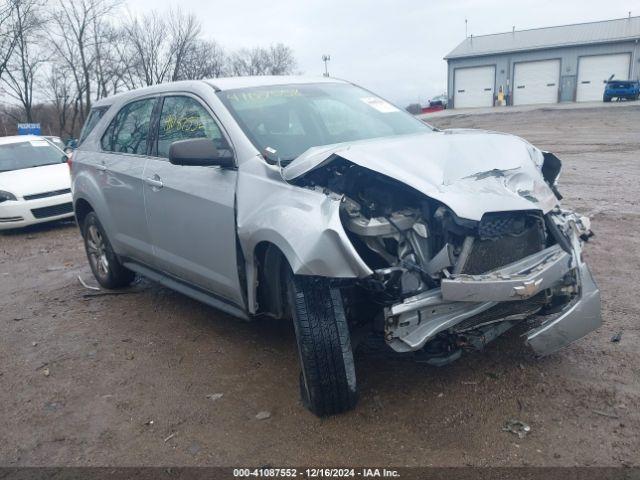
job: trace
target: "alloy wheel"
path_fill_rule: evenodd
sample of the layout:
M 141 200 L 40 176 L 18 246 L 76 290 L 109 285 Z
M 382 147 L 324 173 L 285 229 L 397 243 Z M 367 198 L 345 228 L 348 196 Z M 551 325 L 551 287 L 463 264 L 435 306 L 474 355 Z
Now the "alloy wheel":
M 106 244 L 99 229 L 94 225 L 90 225 L 88 229 L 87 246 L 88 253 L 91 261 L 100 276 L 105 277 L 109 274 L 109 263 L 107 255 Z

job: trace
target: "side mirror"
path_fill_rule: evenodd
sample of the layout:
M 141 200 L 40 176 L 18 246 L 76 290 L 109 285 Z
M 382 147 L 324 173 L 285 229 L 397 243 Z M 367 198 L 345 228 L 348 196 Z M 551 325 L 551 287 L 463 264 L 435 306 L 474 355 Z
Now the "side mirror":
M 219 166 L 225 168 L 231 168 L 235 166 L 233 152 L 229 149 L 224 149 L 218 150 L 211 139 L 205 138 L 197 138 L 173 142 L 170 146 L 169 151 L 169 160 L 171 164 L 187 166 Z

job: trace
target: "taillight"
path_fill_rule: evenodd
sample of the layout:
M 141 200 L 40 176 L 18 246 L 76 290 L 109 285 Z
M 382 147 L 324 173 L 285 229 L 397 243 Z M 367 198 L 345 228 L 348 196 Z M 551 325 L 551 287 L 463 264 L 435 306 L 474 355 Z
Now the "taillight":
M 73 152 L 69 152 L 67 155 L 68 156 L 67 163 L 69 168 L 70 174 L 72 170 L 73 158 Z

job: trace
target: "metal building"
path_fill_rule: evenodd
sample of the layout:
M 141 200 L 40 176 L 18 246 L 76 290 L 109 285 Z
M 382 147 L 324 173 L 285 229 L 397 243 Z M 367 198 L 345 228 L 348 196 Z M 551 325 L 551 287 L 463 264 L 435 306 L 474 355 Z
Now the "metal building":
M 612 75 L 619 80 L 638 79 L 640 68 L 640 16 L 630 18 L 516 31 L 505 33 L 468 37 L 445 57 L 448 64 L 448 90 L 449 102 L 454 108 L 485 107 L 499 104 L 514 105 L 539 104 L 576 101 L 602 101 L 605 81 Z

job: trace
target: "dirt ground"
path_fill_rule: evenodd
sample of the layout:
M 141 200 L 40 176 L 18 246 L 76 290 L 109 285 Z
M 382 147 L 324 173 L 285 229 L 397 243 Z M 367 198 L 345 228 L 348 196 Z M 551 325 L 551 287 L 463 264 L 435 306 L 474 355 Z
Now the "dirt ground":
M 585 252 L 602 292 L 604 326 L 552 357 L 536 359 L 526 351 L 518 334 L 510 333 L 479 353 L 468 354 L 450 366 L 439 368 L 360 354 L 356 360 L 361 399 L 354 412 L 322 420 L 308 413 L 298 401 L 298 368 L 292 328 L 279 322 L 243 323 L 153 283 L 141 281 L 125 294 L 100 296 L 80 285 L 77 275 L 94 285 L 76 226 L 69 221 L 0 235 L 0 465 L 267 465 L 401 466 L 640 465 L 640 348 L 638 286 L 640 279 L 640 133 L 640 106 L 620 108 L 546 109 L 525 112 L 438 117 L 432 121 L 439 127 L 472 127 L 515 133 L 556 154 L 565 162 L 560 184 L 567 205 L 591 216 L 595 235 Z M 531 425 L 531 433 L 522 439 L 502 429 L 508 419 L 519 419 Z M 255 418 L 263 410 L 271 413 L 268 419 Z M 613 343 L 611 337 L 620 331 L 621 341 Z

